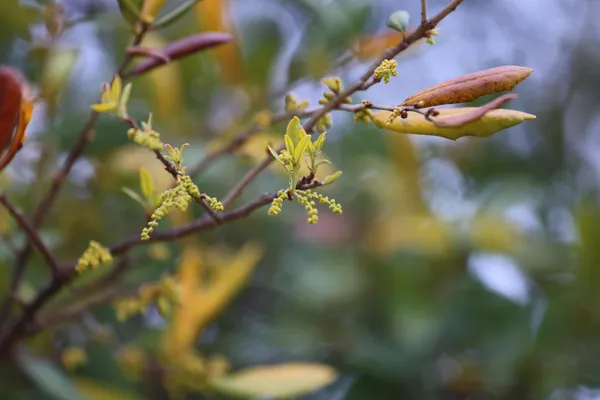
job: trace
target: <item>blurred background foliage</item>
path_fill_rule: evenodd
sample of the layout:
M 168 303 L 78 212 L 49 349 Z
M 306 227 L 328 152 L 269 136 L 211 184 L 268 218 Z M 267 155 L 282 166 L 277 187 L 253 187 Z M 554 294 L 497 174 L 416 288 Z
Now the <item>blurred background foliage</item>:
M 517 91 L 521 97 L 512 107 L 538 115 L 536 120 L 502 132 L 490 139 L 464 138 L 455 143 L 437 138 L 407 137 L 352 122 L 351 116 L 337 113 L 324 151 L 344 176 L 324 192 L 344 205 L 343 217 L 323 213 L 317 226 L 307 225 L 304 210 L 289 204 L 278 218 L 269 217 L 264 207 L 245 219 L 171 243 L 146 245 L 131 252 L 132 267 L 123 272 L 122 283 L 130 289 L 172 272 L 182 280 L 185 301 L 166 321 L 156 311 L 119 323 L 109 302 L 94 302 L 94 295 L 111 297 L 124 287 L 108 287 L 96 294 L 76 290 L 107 271 L 88 273 L 52 302 L 39 318 L 57 322 L 25 343 L 16 365 L 6 362 L 0 370 L 0 394 L 7 399 L 161 399 L 182 380 L 189 399 L 217 399 L 220 395 L 194 391 L 181 366 L 188 355 L 201 374 L 283 362 L 316 362 L 334 366 L 340 374 L 332 384 L 306 398 L 315 399 L 600 399 L 600 278 L 600 210 L 599 206 L 600 92 L 600 2 L 589 0 L 468 0 L 442 24 L 435 47 L 420 43 L 399 57 L 398 77 L 354 98 L 392 105 L 425 86 L 465 73 L 502 64 L 526 65 L 536 71 Z M 385 26 L 386 17 L 398 8 L 410 11 L 413 27 L 419 19 L 418 0 L 203 0 L 179 23 L 148 36 L 145 44 L 154 48 L 198 31 L 226 31 L 236 35 L 233 43 L 193 56 L 135 79 L 129 113 L 143 121 L 152 110 L 157 130 L 173 146 L 189 142 L 185 160 L 190 166 L 252 124 L 258 111 L 281 111 L 287 91 L 315 105 L 323 89 L 318 80 L 333 73 L 349 83 L 363 71 L 371 59 L 400 38 Z M 114 0 L 61 0 L 69 18 L 79 22 L 55 42 L 48 43 L 41 1 L 0 1 L 0 63 L 19 67 L 37 87 L 45 100 L 36 109 L 25 147 L 2 178 L 1 187 L 20 208 L 30 213 L 75 139 L 98 92 L 122 58 L 131 36 Z M 107 245 L 141 230 L 145 212 L 120 190 L 124 186 L 137 190 L 139 167 L 148 168 L 160 189 L 169 187 L 171 179 L 150 151 L 130 145 L 122 122 L 102 116 L 84 158 L 76 166 L 40 234 L 64 261 L 78 258 L 92 239 Z M 221 198 L 262 155 L 267 141 L 280 141 L 284 122 L 254 137 L 236 156 L 225 156 L 194 180 L 202 191 Z M 24 238 L 4 210 L 0 216 L 0 289 L 6 294 L 13 261 L 12 246 L 22 244 Z M 237 204 L 285 187 L 286 176 L 274 165 L 248 188 Z M 18 291 L 27 300 L 49 277 L 42 258 L 35 256 Z M 94 303 L 89 311 L 60 321 L 60 311 L 87 302 Z M 199 216 L 202 211 L 194 207 L 162 224 L 179 225 Z M 432 15 L 447 1 L 429 0 Z M 175 8 L 181 1 L 168 0 L 166 8 Z M 203 287 L 202 276 L 213 283 Z

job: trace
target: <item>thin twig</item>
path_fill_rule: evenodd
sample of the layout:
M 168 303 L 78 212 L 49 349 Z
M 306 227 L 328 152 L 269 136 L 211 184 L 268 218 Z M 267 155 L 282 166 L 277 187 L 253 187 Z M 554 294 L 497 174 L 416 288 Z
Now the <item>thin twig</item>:
M 25 218 L 12 204 L 5 196 L 4 194 L 0 194 L 0 202 L 7 210 L 20 227 L 26 234 L 30 241 L 42 255 L 46 263 L 51 269 L 53 275 L 57 275 L 60 273 L 57 260 L 43 242 L 34 228 L 27 222 Z
M 242 179 L 239 183 L 234 186 L 222 200 L 222 203 L 225 208 L 229 207 L 232 203 L 242 192 L 262 171 L 265 168 L 270 164 L 270 158 L 268 162 L 266 157 L 257 165 L 250 170 Z
M 421 0 L 421 25 L 425 25 L 427 22 L 427 0 Z

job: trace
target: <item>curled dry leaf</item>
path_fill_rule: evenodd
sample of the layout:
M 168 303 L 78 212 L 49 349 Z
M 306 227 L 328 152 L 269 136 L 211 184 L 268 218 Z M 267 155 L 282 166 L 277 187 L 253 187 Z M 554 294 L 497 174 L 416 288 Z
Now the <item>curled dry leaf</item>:
M 502 130 L 515 126 L 526 120 L 536 119 L 535 115 L 515 110 L 503 109 L 496 109 L 488 112 L 480 118 L 456 127 L 440 127 L 425 118 L 423 115 L 415 113 L 409 113 L 406 119 L 396 118 L 392 124 L 386 126 L 385 124 L 391 112 L 383 111 L 374 113 L 373 118 L 376 125 L 382 128 L 401 133 L 426 135 L 443 137 L 452 140 L 456 140 L 464 136 L 488 137 Z M 435 117 L 437 122 L 443 124 L 444 118 L 453 118 L 474 112 L 478 112 L 478 108 L 474 107 L 438 109 L 439 115 Z
M 528 77 L 533 71 L 532 69 L 519 66 L 502 66 L 468 74 L 442 82 L 427 88 L 405 99 L 402 106 L 412 106 L 420 108 L 430 107 L 439 105 L 463 103 L 472 101 L 482 96 L 490 94 L 508 91 L 512 90 L 515 86 Z
M 508 94 L 501 96 L 481 107 L 475 107 L 472 111 L 443 118 L 439 118 L 435 117 L 430 120 L 438 127 L 460 127 L 481 118 L 490 111 L 498 108 L 503 104 L 508 101 L 518 98 L 518 95 L 514 94 Z
M 0 161 L 0 170 L 4 169 L 20 149 L 25 139 L 25 130 L 30 121 L 33 110 L 33 102 L 30 96 L 29 87 L 25 79 L 20 72 L 13 68 L 9 67 L 0 67 L 0 150 L 7 149 Z
M 169 60 L 176 60 L 195 53 L 204 50 L 229 42 L 234 38 L 230 35 L 225 33 L 215 32 L 206 32 L 201 34 L 192 35 L 171 43 L 156 52 L 156 54 L 161 54 Z M 153 57 L 145 59 L 135 66 L 127 75 L 132 76 L 139 75 L 167 63 L 164 58 Z

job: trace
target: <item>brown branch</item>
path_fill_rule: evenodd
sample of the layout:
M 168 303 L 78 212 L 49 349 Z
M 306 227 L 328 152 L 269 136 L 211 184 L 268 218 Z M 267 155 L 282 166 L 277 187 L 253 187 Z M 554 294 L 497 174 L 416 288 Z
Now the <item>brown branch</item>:
M 220 214 L 213 209 L 209 204 L 207 204 L 206 198 L 209 196 L 205 194 L 200 194 L 202 195 L 198 198 L 194 197 L 194 199 L 197 203 L 203 207 L 206 212 L 210 215 L 213 220 L 215 224 L 220 224 L 222 221 Z
M 4 194 L 0 194 L 0 202 L 7 210 L 20 227 L 26 234 L 29 240 L 37 249 L 42 255 L 46 263 L 51 268 L 53 276 L 59 274 L 58 262 L 51 252 L 45 245 L 36 231 L 26 220 L 24 216 L 19 212 L 5 196 Z
M 333 109 L 339 108 L 345 98 L 349 97 L 357 91 L 361 90 L 372 76 L 374 71 L 384 60 L 393 58 L 412 44 L 423 37 L 441 21 L 461 4 L 464 0 L 454 0 L 425 25 L 420 25 L 415 31 L 396 46 L 389 49 L 356 81 L 321 108 L 315 111 L 309 120 L 304 124 L 304 128 L 307 132 L 311 132 L 321 118 Z M 55 276 L 36 296 L 31 303 L 26 305 L 23 312 L 14 324 L 0 339 L 0 354 L 7 354 L 23 333 L 37 311 L 67 283 L 75 277 L 74 263 L 64 272 Z M 142 241 L 138 234 L 110 247 L 111 253 L 115 255 L 123 254 L 130 249 L 143 243 L 161 241 L 175 240 L 191 233 L 210 228 L 214 228 L 215 224 L 210 215 L 206 215 L 186 225 L 167 230 L 154 232 L 149 241 Z M 228 222 L 243 218 L 259 208 L 270 203 L 277 194 L 263 194 L 257 199 L 238 208 L 221 214 L 222 222 Z M 271 163 L 273 157 L 269 154 L 243 178 L 241 182 L 232 189 L 226 197 L 227 204 L 231 204 L 241 193 L 246 186 L 263 170 Z
M 39 228 L 49 213 L 58 194 L 76 162 L 82 155 L 87 145 L 92 140 L 93 129 L 98 118 L 98 113 L 92 110 L 89 115 L 81 131 L 77 141 L 71 149 L 61 169 L 54 176 L 50 188 L 46 194 L 39 202 L 34 212 L 32 220 L 32 227 L 35 229 Z M 15 268 L 9 290 L 11 293 L 15 290 L 19 283 L 24 272 L 25 267 L 31 254 L 32 244 L 28 241 L 19 253 L 15 264 Z M 127 54 L 117 71 L 117 75 L 122 75 L 125 70 L 134 58 L 134 54 Z M 10 296 L 5 301 L 0 312 L 0 325 L 4 324 L 7 314 L 6 310 L 10 310 Z M 143 25 L 139 32 L 135 36 L 133 46 L 138 46 L 141 42 L 147 30 L 147 26 Z
M 454 0 L 434 17 L 425 24 L 420 25 L 414 32 L 397 45 L 385 51 L 383 55 L 369 67 L 367 71 L 347 88 L 336 95 L 336 97 L 313 113 L 310 118 L 303 126 L 307 133 L 311 133 L 321 118 L 334 109 L 339 109 L 345 99 L 352 96 L 356 92 L 362 90 L 363 87 L 368 86 L 368 82 L 373 79 L 375 69 L 385 60 L 392 59 L 417 41 L 425 37 L 429 31 L 435 28 L 441 21 L 458 7 L 465 0 Z M 242 192 L 246 186 L 267 167 L 275 159 L 269 152 L 264 159 L 251 170 L 246 175 L 238 185 L 237 185 L 226 195 L 224 205 L 230 205 Z M 284 148 L 280 147 L 277 152 Z
M 425 25 L 427 22 L 427 0 L 421 0 L 421 25 Z

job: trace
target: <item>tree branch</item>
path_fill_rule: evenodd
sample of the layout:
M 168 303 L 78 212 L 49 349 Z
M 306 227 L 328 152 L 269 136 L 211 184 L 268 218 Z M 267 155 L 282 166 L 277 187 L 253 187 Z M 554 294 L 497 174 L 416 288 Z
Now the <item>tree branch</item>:
M 59 274 L 58 262 L 51 252 L 45 245 L 34 228 L 27 222 L 25 218 L 7 199 L 4 194 L 0 194 L 0 202 L 7 210 L 20 227 L 26 234 L 29 240 L 38 250 L 42 255 L 46 263 L 51 268 L 53 276 Z
M 432 29 L 461 4 L 464 0 L 454 0 L 440 12 L 425 24 L 420 25 L 414 32 L 397 45 L 385 51 L 383 55 L 369 67 L 361 77 L 324 106 L 314 111 L 310 118 L 304 125 L 304 129 L 310 134 L 320 119 L 329 112 L 340 107 L 344 99 L 363 89 L 373 75 L 374 71 L 384 60 L 393 58 L 418 40 L 422 39 Z M 31 303 L 25 305 L 23 312 L 14 324 L 0 339 L 0 354 L 6 354 L 19 339 L 38 310 L 64 286 L 76 276 L 73 263 L 65 270 L 55 276 L 36 296 Z M 139 235 L 127 239 L 110 247 L 110 251 L 114 255 L 123 254 L 132 248 L 148 242 L 166 241 L 175 240 L 191 233 L 215 227 L 215 221 L 207 214 L 202 217 L 188 224 L 167 230 L 154 232 L 149 241 L 142 241 Z M 272 202 L 277 194 L 267 193 L 255 200 L 231 211 L 225 212 L 220 215 L 223 222 L 233 221 L 249 215 L 255 210 Z M 224 204 L 231 204 L 242 192 L 245 187 L 262 171 L 271 163 L 273 157 L 269 154 L 243 178 L 241 182 L 230 191 L 225 198 Z M 70 166 L 65 172 L 70 172 Z
M 355 92 L 363 90 L 370 78 L 372 78 L 375 70 L 384 60 L 392 59 L 406 49 L 412 44 L 426 36 L 427 32 L 435 28 L 440 22 L 460 5 L 465 0 L 454 0 L 438 14 L 425 24 L 420 25 L 414 32 L 397 45 L 385 51 L 383 55 L 369 67 L 369 68 L 362 76 L 329 102 L 314 112 L 311 117 L 303 126 L 306 132 L 310 134 L 320 119 L 332 110 L 337 109 L 343 104 L 343 100 L 352 96 Z M 269 152 L 264 159 L 259 162 L 256 166 L 245 175 L 241 182 L 237 185 L 227 194 L 223 203 L 226 206 L 232 204 L 233 202 L 251 182 L 258 175 L 269 166 L 274 159 Z M 283 150 L 283 146 L 276 151 Z
M 425 25 L 427 22 L 427 0 L 421 0 L 421 25 Z
M 98 113 L 92 110 L 89 115 L 80 133 L 78 140 L 71 149 L 61 169 L 54 176 L 50 188 L 46 194 L 39 202 L 34 212 L 32 220 L 32 227 L 35 229 L 39 228 L 48 214 L 55 200 L 67 177 L 70 173 L 77 160 L 81 157 L 87 145 L 91 141 L 94 126 L 98 118 Z M 18 255 L 15 264 L 15 268 L 9 290 L 12 292 L 18 286 L 31 253 L 32 247 L 30 242 L 27 242 Z M 135 56 L 128 53 L 117 71 L 116 75 L 122 75 Z M 140 44 L 147 31 L 148 27 L 144 24 L 140 30 L 136 35 L 133 42 L 133 47 Z M 6 317 L 3 312 L 6 305 L 3 305 L 3 309 L 0 313 L 0 325 L 2 325 Z M 5 302 L 11 301 L 8 297 Z

